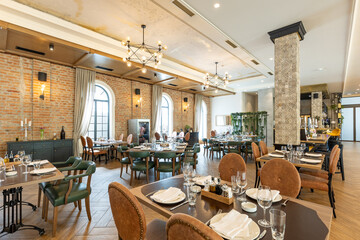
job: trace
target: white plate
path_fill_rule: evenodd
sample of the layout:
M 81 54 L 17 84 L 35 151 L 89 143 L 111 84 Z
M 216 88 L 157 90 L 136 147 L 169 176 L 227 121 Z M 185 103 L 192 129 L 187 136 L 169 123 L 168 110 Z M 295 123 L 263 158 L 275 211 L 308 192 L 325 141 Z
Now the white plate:
M 151 199 L 155 202 L 162 204 L 174 204 L 179 203 L 186 199 L 186 196 L 184 192 L 181 192 L 181 194 L 179 194 L 178 198 L 175 199 L 175 200 L 167 202 L 163 202 L 157 201 L 155 199 Z M 164 192 L 162 191 L 166 191 L 167 190 L 164 189 L 160 190 L 153 194 Z
M 257 200 L 257 188 L 251 188 L 247 190 L 245 191 L 247 192 L 245 192 L 247 196 L 255 200 Z M 273 200 L 273 204 L 274 203 L 278 202 L 282 200 L 282 197 L 279 193 L 276 198 Z
M 302 158 L 301 160 L 300 158 L 300 161 L 308 163 L 316 164 L 321 163 L 321 160 L 311 159 Z
M 268 155 L 272 157 L 283 158 L 284 158 L 284 155 L 276 154 L 269 153 Z
M 8 176 L 8 177 L 17 175 L 17 171 L 12 171 L 10 172 L 6 172 L 6 176 Z
M 260 229 L 258 225 L 252 220 L 251 221 L 248 226 L 249 228 L 249 236 L 248 238 L 236 237 L 232 239 L 234 240 L 252 240 L 256 238 L 257 238 L 260 233 Z M 228 213 L 222 213 L 217 215 L 216 215 L 211 219 L 210 224 L 210 225 L 219 221 Z M 219 235 L 225 239 L 230 239 L 228 238 L 227 238 L 220 233 L 218 233 Z

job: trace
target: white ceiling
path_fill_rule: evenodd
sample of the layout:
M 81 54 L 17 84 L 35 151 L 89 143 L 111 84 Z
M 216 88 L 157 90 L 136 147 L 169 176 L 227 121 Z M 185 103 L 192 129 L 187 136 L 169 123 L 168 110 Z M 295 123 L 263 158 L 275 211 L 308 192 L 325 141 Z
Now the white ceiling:
M 353 8 L 353 0 L 274 0 L 270 1 L 256 0 L 251 1 L 239 0 L 179 0 L 196 10 L 196 15 L 190 18 L 173 5 L 171 0 L 109 0 L 105 1 L 87 0 L 16 0 L 16 1 L 56 16 L 102 34 L 121 40 L 129 36 L 135 42 L 141 42 L 141 24 L 147 24 L 145 43 L 153 45 L 160 39 L 168 46 L 167 56 L 178 63 L 182 63 L 202 72 L 214 73 L 214 61 L 220 61 L 219 74 L 227 71 L 235 78 L 245 79 L 233 83 L 229 86 L 239 91 L 246 90 L 254 90 L 273 86 L 273 78 L 266 73 L 273 70 L 273 61 L 268 59 L 274 56 L 274 47 L 268 36 L 268 32 L 298 21 L 303 21 L 306 31 L 305 40 L 301 42 L 300 59 L 301 63 L 300 68 L 301 85 L 328 83 L 330 92 L 342 92 L 345 72 L 345 62 L 348 45 L 350 24 Z M 224 38 L 234 41 L 239 47 L 235 50 L 224 45 Z M 251 64 L 250 59 L 257 59 L 260 63 L 259 67 Z M 221 6 L 216 9 L 212 6 L 215 2 L 219 2 Z M 356 81 L 355 79 L 345 83 Z
M 344 71 L 349 32 L 351 14 L 352 12 L 352 0 L 300 0 L 302 1 L 276 0 L 269 1 L 257 0 L 250 1 L 242 0 L 184 0 L 191 6 L 242 46 L 263 63 L 272 69 L 274 68 L 274 62 L 269 59 L 274 57 L 274 47 L 267 32 L 280 28 L 298 21 L 302 21 L 307 32 L 300 46 L 300 73 L 301 85 L 307 85 L 323 83 L 328 83 L 330 92 L 334 91 L 341 92 L 344 79 Z M 220 3 L 220 7 L 216 9 L 212 6 L 216 2 Z M 318 68 L 325 69 L 319 72 Z

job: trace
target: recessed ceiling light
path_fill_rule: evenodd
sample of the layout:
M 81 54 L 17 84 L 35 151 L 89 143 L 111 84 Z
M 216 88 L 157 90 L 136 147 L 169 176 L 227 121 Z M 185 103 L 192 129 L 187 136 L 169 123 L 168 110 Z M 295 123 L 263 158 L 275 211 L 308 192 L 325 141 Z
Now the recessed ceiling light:
M 219 3 L 215 3 L 214 6 L 214 8 L 219 8 L 220 6 L 220 4 Z
M 355 92 L 356 95 L 358 92 Z
M 321 67 L 316 70 L 321 71 L 325 70 L 325 68 Z
M 355 90 L 359 91 L 360 89 L 359 88 Z
M 272 61 L 275 59 L 271 57 L 270 56 L 269 60 Z
M 261 83 L 264 83 L 264 80 L 261 80 Z

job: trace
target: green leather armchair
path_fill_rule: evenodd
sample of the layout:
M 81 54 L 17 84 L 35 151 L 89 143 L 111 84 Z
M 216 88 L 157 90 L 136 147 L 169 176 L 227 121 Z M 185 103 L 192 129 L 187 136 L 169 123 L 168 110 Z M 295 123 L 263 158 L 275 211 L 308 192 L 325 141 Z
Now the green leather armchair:
M 147 184 L 149 181 L 149 169 L 156 167 L 154 162 L 150 160 L 150 152 L 138 151 L 130 151 L 129 154 L 129 158 L 131 163 L 130 168 L 131 168 L 131 172 L 130 185 L 132 184 L 133 174 L 135 171 L 135 177 L 137 171 L 142 172 L 146 172 L 147 178 Z
M 156 164 L 156 169 L 157 175 L 156 180 L 159 180 L 160 176 L 160 172 L 172 172 L 172 176 L 174 176 L 176 171 L 178 171 L 179 173 L 180 167 L 180 162 L 178 161 L 179 162 L 176 161 L 177 155 L 175 152 L 155 152 L 154 156 Z M 164 159 L 166 161 L 160 161 L 160 159 Z M 166 160 L 171 160 L 167 162 Z

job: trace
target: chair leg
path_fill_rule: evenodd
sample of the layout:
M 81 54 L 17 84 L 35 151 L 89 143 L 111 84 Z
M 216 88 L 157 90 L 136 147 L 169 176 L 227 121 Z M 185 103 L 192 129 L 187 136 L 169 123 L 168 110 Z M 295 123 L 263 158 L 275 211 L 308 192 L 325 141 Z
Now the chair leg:
M 49 201 L 46 197 L 44 204 L 44 209 L 45 207 L 44 212 L 44 221 L 46 222 L 47 221 L 48 211 Z M 44 197 L 45 199 L 45 194 Z
M 157 171 L 156 176 L 156 180 L 157 182 L 160 178 L 160 173 L 161 172 Z
M 77 208 L 77 202 L 74 202 L 74 207 Z
M 53 223 L 52 236 L 55 237 L 56 235 L 57 219 L 58 211 L 58 207 L 54 207 L 53 216 Z
M 89 195 L 86 199 L 85 197 L 86 213 L 87 211 L 88 220 L 91 221 L 91 215 L 90 206 Z
M 80 212 L 82 209 L 81 200 L 78 201 L 78 207 Z
M 46 195 L 44 194 L 43 200 L 42 215 L 42 219 L 46 218 L 45 217 L 45 213 L 46 203 Z
M 332 189 L 332 197 L 334 204 L 335 202 L 334 191 Z
M 256 175 L 255 179 L 254 188 L 258 187 L 257 186 L 258 176 Z
M 130 184 L 131 187 L 132 184 L 133 174 L 133 170 L 131 170 Z
M 41 193 L 42 191 L 40 187 L 38 189 L 38 207 L 40 207 L 41 197 Z
M 123 164 L 121 163 L 120 167 L 121 167 L 120 173 L 120 177 L 122 177 L 123 168 Z
M 332 196 L 332 190 L 330 189 L 329 188 L 328 193 L 330 204 L 333 209 L 333 214 L 336 219 L 335 208 L 335 207 Z
M 148 184 L 149 182 L 149 170 L 147 167 L 146 174 L 146 178 Z M 139 175 L 140 177 L 140 173 L 139 171 Z
M 126 173 L 128 173 L 128 165 L 126 163 Z

